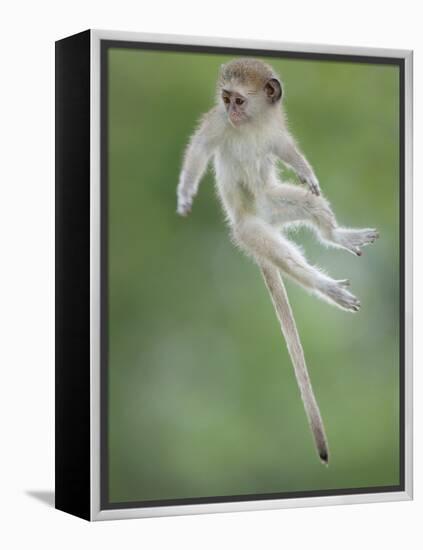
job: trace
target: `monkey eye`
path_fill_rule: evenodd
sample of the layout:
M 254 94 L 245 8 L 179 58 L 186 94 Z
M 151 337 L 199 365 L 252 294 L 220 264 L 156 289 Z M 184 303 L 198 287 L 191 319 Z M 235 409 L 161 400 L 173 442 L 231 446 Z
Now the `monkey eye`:
M 241 105 L 246 101 L 240 98 L 236 98 L 235 102 L 237 105 Z
M 223 101 L 225 104 L 229 104 L 230 102 L 230 101 L 229 97 L 225 96 L 223 96 Z

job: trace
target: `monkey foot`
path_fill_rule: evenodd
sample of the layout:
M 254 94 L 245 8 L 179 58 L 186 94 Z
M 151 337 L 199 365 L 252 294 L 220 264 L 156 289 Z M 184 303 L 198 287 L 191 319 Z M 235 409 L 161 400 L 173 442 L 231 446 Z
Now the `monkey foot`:
M 362 255 L 361 247 L 366 246 L 373 243 L 377 239 L 379 238 L 379 233 L 376 229 L 372 229 L 350 230 L 346 229 L 344 230 L 340 230 L 339 243 L 349 251 L 358 256 Z
M 339 281 L 334 281 L 330 284 L 324 289 L 324 293 L 330 300 L 334 302 L 340 307 L 345 310 L 354 312 L 358 312 L 361 304 L 357 298 L 345 288 L 349 284 L 349 280 L 343 280 Z

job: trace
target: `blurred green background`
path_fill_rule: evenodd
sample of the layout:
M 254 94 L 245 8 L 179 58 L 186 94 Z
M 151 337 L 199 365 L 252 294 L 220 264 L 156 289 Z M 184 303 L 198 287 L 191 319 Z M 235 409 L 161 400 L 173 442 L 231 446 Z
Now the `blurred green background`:
M 330 444 L 330 465 L 326 469 L 318 460 L 279 325 L 258 269 L 231 244 L 214 188 L 211 169 L 204 180 L 190 217 L 184 220 L 176 215 L 176 189 L 183 150 L 199 116 L 213 105 L 218 67 L 232 56 L 148 51 L 110 48 L 108 55 L 109 88 L 109 497 L 114 502 L 396 485 L 399 481 L 399 76 L 398 67 L 353 63 L 276 59 L 269 60 L 282 77 L 290 127 L 314 169 L 342 225 L 379 228 L 382 237 L 359 258 L 342 251 L 325 249 L 304 229 L 292 236 L 303 245 L 309 260 L 325 268 L 334 278 L 351 278 L 353 291 L 363 302 L 360 314 L 349 314 L 323 303 L 289 282 L 287 286 Z

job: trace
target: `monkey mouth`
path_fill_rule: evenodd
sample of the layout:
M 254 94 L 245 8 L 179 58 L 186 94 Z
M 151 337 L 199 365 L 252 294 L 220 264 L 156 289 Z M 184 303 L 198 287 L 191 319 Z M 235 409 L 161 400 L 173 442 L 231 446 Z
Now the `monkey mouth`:
M 233 127 L 235 127 L 242 123 L 244 119 L 244 116 L 236 114 L 232 114 L 228 116 L 228 119 L 230 123 Z

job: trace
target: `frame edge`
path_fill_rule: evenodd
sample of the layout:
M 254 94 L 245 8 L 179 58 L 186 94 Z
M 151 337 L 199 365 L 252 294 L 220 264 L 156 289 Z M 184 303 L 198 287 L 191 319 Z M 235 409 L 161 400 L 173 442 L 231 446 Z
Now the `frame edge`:
M 90 343 L 89 316 L 89 245 L 90 223 L 89 215 L 90 185 L 89 165 L 90 161 L 89 141 L 90 123 L 89 113 L 90 63 L 89 54 L 90 36 L 88 30 L 55 42 L 55 132 L 55 225 L 56 229 L 55 262 L 56 277 L 55 314 L 56 325 L 55 380 L 55 508 L 85 519 L 90 519 L 90 409 L 89 357 Z
M 413 50 L 401 49 L 370 48 L 316 44 L 283 43 L 272 41 L 246 40 L 238 39 L 112 31 L 93 29 L 91 33 L 91 262 L 91 333 L 92 337 L 91 348 L 91 381 L 92 385 L 91 406 L 91 517 L 92 521 L 230 512 L 278 509 L 301 507 L 404 501 L 413 499 L 413 465 L 412 372 L 412 296 L 412 185 L 413 139 L 412 120 L 413 82 L 412 78 L 413 64 Z M 99 251 L 100 235 L 100 185 L 99 181 L 100 171 L 100 44 L 101 40 L 132 41 L 181 45 L 218 46 L 234 48 L 293 51 L 304 53 L 325 53 L 329 54 L 391 57 L 405 62 L 404 82 L 405 88 L 404 101 L 405 115 L 404 119 L 405 151 L 405 202 L 404 206 L 405 224 L 405 383 L 404 391 L 405 403 L 404 439 L 405 447 L 404 473 L 404 490 L 391 492 L 265 500 L 256 500 L 219 503 L 179 505 L 153 507 L 100 510 L 100 427 L 99 408 L 100 404 L 99 345 L 99 320 L 100 298 L 98 290 L 100 281 L 99 259 L 95 251 Z

